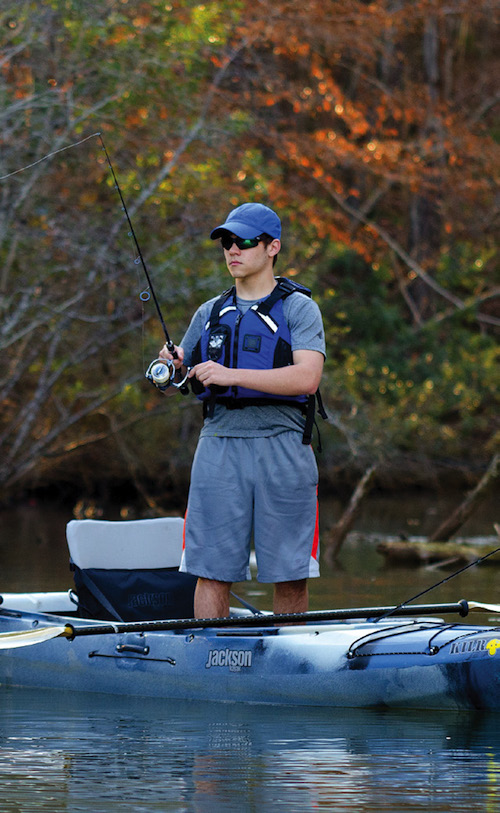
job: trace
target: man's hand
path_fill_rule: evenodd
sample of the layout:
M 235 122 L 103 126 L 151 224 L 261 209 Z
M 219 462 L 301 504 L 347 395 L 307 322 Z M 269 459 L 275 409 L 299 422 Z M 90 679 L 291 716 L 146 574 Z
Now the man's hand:
M 190 370 L 189 377 L 195 376 L 205 387 L 209 387 L 213 385 L 217 385 L 225 387 L 231 386 L 234 382 L 235 376 L 235 370 L 220 364 L 213 361 L 208 361 L 197 364 Z
M 177 354 L 177 358 L 174 358 L 173 354 L 169 351 L 166 343 L 159 352 L 158 357 L 159 358 L 169 361 L 170 360 L 172 361 L 176 370 L 178 370 L 182 367 L 184 358 L 184 351 L 182 347 L 174 346 L 174 349 Z

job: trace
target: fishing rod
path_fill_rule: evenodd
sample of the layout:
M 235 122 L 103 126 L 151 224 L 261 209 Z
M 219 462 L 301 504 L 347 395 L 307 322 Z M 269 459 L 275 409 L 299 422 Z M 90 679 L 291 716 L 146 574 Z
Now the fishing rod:
M 169 335 L 157 296 L 138 241 L 121 189 L 102 135 L 99 131 L 96 134 L 99 138 L 108 165 L 130 230 L 129 234 L 133 239 L 137 253 L 134 263 L 142 266 L 165 337 L 167 348 L 175 360 L 179 358 L 174 344 Z M 187 391 L 186 384 L 189 374 L 189 368 L 181 382 L 175 382 L 176 369 L 172 360 L 157 358 L 151 362 L 144 376 L 162 392 L 172 386 L 184 393 Z M 148 301 L 150 295 L 148 291 L 143 291 L 140 295 L 141 301 Z
M 141 263 L 157 312 L 159 318 L 163 329 L 166 340 L 166 346 L 175 358 L 177 358 L 175 347 L 169 335 L 158 300 L 139 243 L 116 175 L 101 133 L 96 133 L 101 143 L 103 151 L 113 179 L 115 187 L 118 193 L 127 222 L 130 229 L 129 235 L 133 238 L 138 255 L 138 257 L 134 260 L 135 264 Z M 140 295 L 141 301 L 148 301 L 149 295 L 148 291 L 143 291 Z
M 430 592 L 436 588 L 449 581 L 470 568 L 479 564 L 488 558 L 500 552 L 500 546 L 475 560 L 469 563 L 453 573 L 427 588 L 393 608 L 389 608 L 383 615 L 378 616 L 375 620 L 378 621 L 382 620 L 396 613 L 398 613 L 415 600 Z
M 122 192 L 101 132 L 95 132 L 78 141 L 52 151 L 33 162 L 1 176 L 0 181 L 4 181 L 11 177 L 34 167 L 44 161 L 60 153 L 79 146 L 93 138 L 98 137 L 103 151 L 129 227 L 129 235 L 133 238 L 137 254 L 134 263 L 141 264 L 150 291 L 144 291 L 140 294 L 140 298 L 143 302 L 148 301 L 151 294 L 166 340 L 166 346 L 174 359 L 179 359 L 174 344 L 169 335 L 152 281 L 149 273 L 122 193 Z M 183 392 L 187 392 L 186 382 L 188 378 L 189 368 L 183 380 L 179 382 L 174 381 L 176 371 L 173 361 L 157 358 L 149 366 L 145 374 L 146 378 L 152 382 L 157 388 L 163 391 L 172 385 Z

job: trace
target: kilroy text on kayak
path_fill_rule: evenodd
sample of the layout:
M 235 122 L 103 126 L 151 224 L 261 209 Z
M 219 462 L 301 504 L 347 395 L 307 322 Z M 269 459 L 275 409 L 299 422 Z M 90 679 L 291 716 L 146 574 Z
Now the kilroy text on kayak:
M 490 656 L 494 656 L 500 648 L 500 640 L 496 638 L 491 639 L 487 638 L 476 638 L 471 640 L 459 641 L 455 641 L 450 645 L 450 654 L 463 654 L 473 652 L 479 652 L 488 651 Z

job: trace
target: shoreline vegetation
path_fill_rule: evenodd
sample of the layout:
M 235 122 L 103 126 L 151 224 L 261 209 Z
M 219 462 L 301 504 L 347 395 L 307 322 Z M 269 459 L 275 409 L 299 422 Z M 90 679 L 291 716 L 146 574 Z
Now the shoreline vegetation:
M 0 502 L 53 493 L 68 500 L 139 502 L 147 511 L 183 502 L 201 418 L 195 397 L 164 398 L 143 376 L 165 340 L 99 136 L 104 138 L 171 336 L 178 344 L 197 305 L 228 287 L 220 251 L 207 236 L 230 208 L 248 200 L 271 204 L 281 215 L 285 237 L 276 272 L 308 286 L 323 315 L 328 353 L 321 390 L 330 422 L 319 421 L 323 450 L 318 459 L 322 489 L 348 502 L 357 491 L 454 490 L 459 504 L 481 481 L 499 448 L 500 332 L 496 184 L 500 163 L 496 109 L 500 58 L 490 0 L 412 2 L 411 12 L 382 0 L 341 0 L 335 3 L 225 2 L 165 6 L 163 0 L 145 0 L 139 5 L 105 0 L 94 6 L 57 0 L 5 2 L 0 13 L 2 133 L 0 177 Z

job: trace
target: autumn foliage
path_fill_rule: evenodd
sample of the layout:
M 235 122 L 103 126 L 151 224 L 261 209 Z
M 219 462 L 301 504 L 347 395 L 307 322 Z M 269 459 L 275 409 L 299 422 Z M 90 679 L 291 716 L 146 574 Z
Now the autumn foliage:
M 141 378 L 163 338 L 151 303 L 138 298 L 146 286 L 96 132 L 103 133 L 173 338 L 179 340 L 195 305 L 227 285 L 219 254 L 206 236 L 230 207 L 249 199 L 270 203 L 282 214 L 285 236 L 279 271 L 310 285 L 323 310 L 329 342 L 323 391 L 332 422 L 322 429 L 324 481 L 340 479 L 376 461 L 383 483 L 428 482 L 445 470 L 477 472 L 498 444 L 498 281 L 496 243 L 498 228 L 498 51 L 495 40 L 496 4 L 490 0 L 418 0 L 411 2 L 344 0 L 212 3 L 106 0 L 99 5 L 72 0 L 5 2 L 0 10 L 2 118 L 0 172 L 0 290 L 2 311 L 0 393 L 0 481 L 12 488 L 46 482 L 82 482 L 91 491 L 97 479 L 154 483 L 160 492 L 185 479 L 200 417 L 191 399 L 165 401 Z

